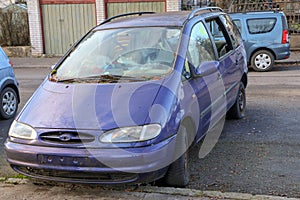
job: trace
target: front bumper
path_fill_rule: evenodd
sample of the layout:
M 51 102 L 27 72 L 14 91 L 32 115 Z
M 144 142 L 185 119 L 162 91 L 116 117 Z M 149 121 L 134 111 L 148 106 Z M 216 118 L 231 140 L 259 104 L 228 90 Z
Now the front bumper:
M 4 143 L 8 161 L 14 170 L 30 177 L 49 180 L 68 182 L 110 184 L 135 183 L 144 183 L 153 181 L 162 177 L 166 172 L 169 165 L 173 162 L 176 135 L 159 143 L 150 146 L 134 148 L 116 148 L 112 149 L 86 148 L 73 148 L 51 147 L 37 146 L 12 142 L 8 140 Z

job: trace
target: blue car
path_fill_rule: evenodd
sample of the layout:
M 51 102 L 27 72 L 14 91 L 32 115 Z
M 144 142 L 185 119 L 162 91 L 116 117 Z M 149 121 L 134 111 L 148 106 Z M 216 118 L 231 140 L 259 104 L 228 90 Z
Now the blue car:
M 13 118 L 16 114 L 18 109 L 18 105 L 20 101 L 19 95 L 18 84 L 18 83 L 15 77 L 11 62 L 1 47 L 0 48 L 0 119 L 8 119 Z
M 255 71 L 262 72 L 270 71 L 273 67 L 276 60 L 281 60 L 289 58 L 290 54 L 290 50 L 289 35 L 288 26 L 286 17 L 284 13 L 280 11 L 266 11 L 262 12 L 257 12 L 235 13 L 230 13 L 230 15 L 236 24 L 240 31 L 242 36 L 247 54 L 247 62 Z
M 218 8 L 202 8 L 191 12 L 171 12 L 158 14 L 145 12 L 130 13 L 110 18 L 94 28 L 75 44 L 56 65 L 31 98 L 11 126 L 5 146 L 8 161 L 13 169 L 22 174 L 39 179 L 78 183 L 116 184 L 135 183 L 148 183 L 161 179 L 168 185 L 184 187 L 189 182 L 188 149 L 203 138 L 211 128 L 227 115 L 233 118 L 242 118 L 245 114 L 246 100 L 247 72 L 246 53 L 238 30 L 227 14 Z M 218 38 L 214 37 L 214 31 L 218 31 Z

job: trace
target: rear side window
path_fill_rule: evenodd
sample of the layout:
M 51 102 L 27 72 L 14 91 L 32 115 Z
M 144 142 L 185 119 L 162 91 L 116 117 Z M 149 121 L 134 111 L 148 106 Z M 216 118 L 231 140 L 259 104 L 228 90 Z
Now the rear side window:
M 287 20 L 284 14 L 281 18 L 282 20 L 283 28 L 284 30 L 288 30 L 288 25 Z
M 247 24 L 249 32 L 249 33 L 254 34 L 266 33 L 272 31 L 276 23 L 276 18 L 265 18 L 263 19 L 249 19 L 247 20 Z

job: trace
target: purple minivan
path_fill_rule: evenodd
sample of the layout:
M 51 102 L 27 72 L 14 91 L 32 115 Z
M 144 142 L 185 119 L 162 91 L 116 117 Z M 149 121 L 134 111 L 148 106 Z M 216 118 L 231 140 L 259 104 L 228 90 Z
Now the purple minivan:
M 131 183 L 147 183 L 160 180 L 171 186 L 186 186 L 189 180 L 188 149 L 203 138 L 225 115 L 235 118 L 244 118 L 246 102 L 247 70 L 246 53 L 238 30 L 228 15 L 218 8 L 202 8 L 189 12 L 172 12 L 156 14 L 147 12 L 131 13 L 110 18 L 94 28 L 78 41 L 54 67 L 51 72 L 36 91 L 12 124 L 5 145 L 8 161 L 14 170 L 27 176 L 41 179 L 77 183 L 118 184 Z M 217 29 L 218 37 L 213 36 Z

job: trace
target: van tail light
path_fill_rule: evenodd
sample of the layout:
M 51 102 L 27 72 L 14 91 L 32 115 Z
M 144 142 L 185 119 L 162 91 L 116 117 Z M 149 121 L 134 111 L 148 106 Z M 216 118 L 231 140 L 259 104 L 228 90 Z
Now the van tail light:
M 12 61 L 9 61 L 9 63 L 13 68 L 13 64 Z
M 285 44 L 289 42 L 289 39 L 288 30 L 283 30 L 282 35 L 282 44 Z

